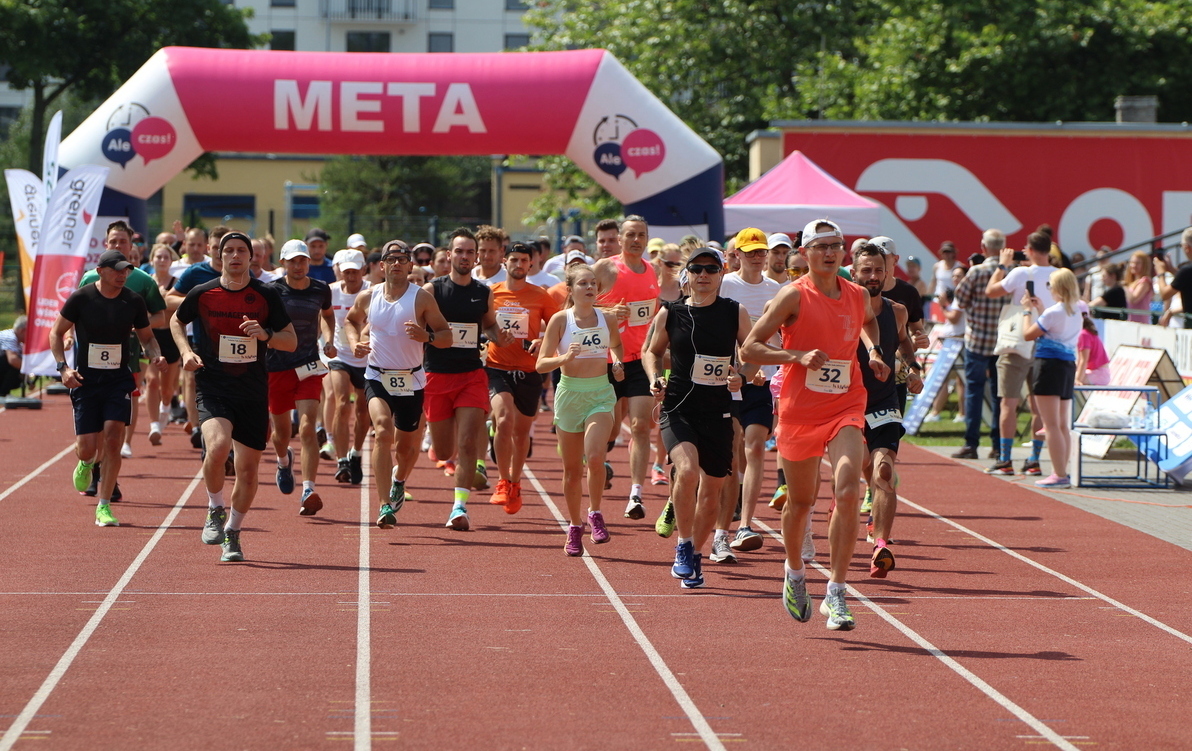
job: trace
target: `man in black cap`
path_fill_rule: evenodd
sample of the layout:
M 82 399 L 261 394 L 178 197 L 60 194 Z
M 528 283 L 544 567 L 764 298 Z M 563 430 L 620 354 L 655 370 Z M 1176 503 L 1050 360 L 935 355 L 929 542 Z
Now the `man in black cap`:
M 320 228 L 312 228 L 306 233 L 305 241 L 309 253 L 310 263 L 308 277 L 330 284 L 336 281 L 334 267 L 331 259 L 327 258 L 327 251 L 331 236 L 324 230 Z
M 75 291 L 66 301 L 50 332 L 50 347 L 63 383 L 70 388 L 75 421 L 77 466 L 73 478 L 76 490 L 83 492 L 90 482 L 102 439 L 105 457 L 104 470 L 100 478 L 95 523 L 99 526 L 120 526 L 109 508 L 121 465 L 120 451 L 125 428 L 131 421 L 133 405 L 131 398 L 135 385 L 129 365 L 129 331 L 134 329 L 145 352 L 156 368 L 163 369 L 166 364 L 150 326 L 148 309 L 143 298 L 125 287 L 132 265 L 120 251 L 107 249 L 100 257 L 97 267 L 99 280 Z M 75 367 L 68 365 L 63 338 L 73 327 L 75 331 Z

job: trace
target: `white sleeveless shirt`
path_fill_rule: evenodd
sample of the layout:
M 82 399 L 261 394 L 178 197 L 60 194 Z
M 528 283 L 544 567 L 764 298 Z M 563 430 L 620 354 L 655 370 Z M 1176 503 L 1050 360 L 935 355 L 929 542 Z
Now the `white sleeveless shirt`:
M 382 370 L 414 370 L 412 381 L 414 390 L 422 389 L 425 384 L 425 372 L 422 368 L 424 354 L 423 343 L 410 339 L 406 332 L 405 323 L 416 321 L 416 298 L 421 287 L 411 283 L 402 297 L 392 302 L 387 301 L 384 294 L 385 284 L 378 284 L 374 289 L 370 303 L 368 317 L 371 351 L 367 359 L 366 379 L 380 380 Z
M 354 367 L 363 367 L 367 364 L 365 358 L 358 358 L 353 355 L 344 330 L 344 325 L 346 317 L 359 294 L 370 287 L 370 282 L 365 280 L 360 290 L 355 293 L 344 292 L 342 280 L 330 285 L 332 300 L 332 308 L 335 319 L 335 328 L 334 345 L 337 351 L 337 355 L 334 359 Z
M 609 345 L 609 332 L 604 315 L 599 310 L 595 311 L 598 324 L 594 327 L 578 328 L 573 307 L 566 309 L 566 324 L 559 343 L 558 354 L 563 354 L 567 352 L 572 342 L 577 340 L 581 345 L 581 350 L 576 359 L 606 359 Z

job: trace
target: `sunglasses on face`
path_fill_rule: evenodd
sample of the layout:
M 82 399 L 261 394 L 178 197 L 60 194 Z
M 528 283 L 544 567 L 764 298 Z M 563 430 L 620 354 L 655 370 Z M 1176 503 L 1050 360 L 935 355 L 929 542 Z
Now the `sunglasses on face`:
M 720 265 L 710 264 L 691 264 L 686 267 L 689 274 L 696 275 L 696 274 L 705 273 L 712 275 L 720 273 L 721 269 Z
M 680 261 L 665 261 L 664 265 L 669 268 L 679 268 L 684 264 Z
M 792 279 L 797 278 L 807 273 L 810 270 L 806 268 L 788 268 L 787 271 L 788 276 Z
M 736 252 L 743 255 L 752 255 L 756 253 L 764 253 L 768 252 L 768 250 L 755 248 L 756 249 L 748 250 L 749 251 L 738 249 Z

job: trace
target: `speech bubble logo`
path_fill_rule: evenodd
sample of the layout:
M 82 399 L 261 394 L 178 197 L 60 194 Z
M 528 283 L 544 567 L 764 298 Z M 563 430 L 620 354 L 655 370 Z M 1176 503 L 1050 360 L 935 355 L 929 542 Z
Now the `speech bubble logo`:
M 159 159 L 167 155 L 173 148 L 176 141 L 176 133 L 172 125 L 165 119 L 158 117 L 146 117 L 138 122 L 134 127 L 132 133 L 132 142 L 136 152 L 144 158 L 146 164 L 155 159 Z
M 637 129 L 628 134 L 624 139 L 621 147 L 622 157 L 626 167 L 635 173 L 635 177 L 639 177 L 643 174 L 657 169 L 662 163 L 665 157 L 665 146 L 661 138 L 653 131 L 646 129 Z
M 133 148 L 131 132 L 125 128 L 117 128 L 108 132 L 104 137 L 102 145 L 102 152 L 106 158 L 121 165 L 122 169 L 137 154 Z
M 619 176 L 625 171 L 626 166 L 622 158 L 621 146 L 614 142 L 606 142 L 597 147 L 594 153 L 594 158 L 599 169 L 619 180 Z

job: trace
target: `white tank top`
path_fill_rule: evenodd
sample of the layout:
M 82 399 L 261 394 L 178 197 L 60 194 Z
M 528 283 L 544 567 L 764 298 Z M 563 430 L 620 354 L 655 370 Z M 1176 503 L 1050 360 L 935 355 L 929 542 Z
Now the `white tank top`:
M 409 338 L 406 332 L 405 323 L 417 320 L 415 301 L 421 287 L 410 283 L 404 295 L 392 303 L 385 299 L 383 284 L 377 284 L 371 298 L 368 316 L 371 350 L 367 360 L 366 379 L 380 380 L 382 370 L 414 370 L 412 381 L 414 390 L 423 389 L 425 382 L 425 372 L 422 368 L 424 354 L 423 343 Z
M 595 310 L 598 323 L 596 327 L 584 328 L 577 327 L 574 308 L 567 308 L 566 313 L 566 325 L 559 343 L 558 354 L 563 354 L 567 352 L 572 341 L 580 341 L 582 350 L 576 359 L 606 359 L 609 345 L 609 332 L 604 316 L 599 310 Z
M 355 293 L 344 292 L 342 281 L 331 284 L 332 308 L 335 318 L 335 333 L 334 344 L 337 350 L 337 355 L 334 359 L 355 367 L 363 367 L 367 364 L 365 358 L 357 358 L 352 353 L 344 329 L 344 324 L 346 317 L 359 294 L 370 287 L 370 282 L 365 280 L 360 290 Z

